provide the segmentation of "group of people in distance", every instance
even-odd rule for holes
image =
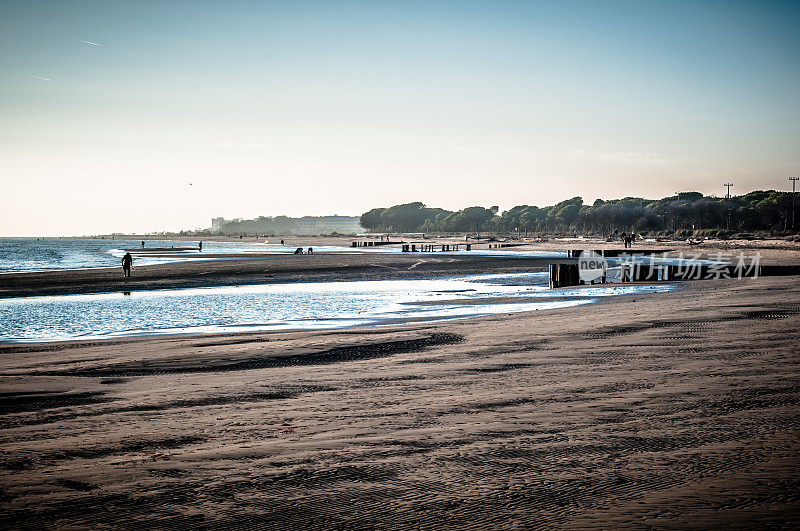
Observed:
[[[621,239],[625,248],[630,248],[635,241],[636,237],[635,233],[627,234],[624,231],[621,235]]]
[[[295,255],[300,254],[304,254],[304,251],[302,247],[298,247],[294,252]],[[313,248],[311,247],[309,247],[307,251],[307,254],[313,254]]]

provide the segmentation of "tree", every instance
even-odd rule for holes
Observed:
[[[417,231],[426,219],[424,209],[425,205],[420,202],[414,202],[390,207],[383,212],[381,216],[384,225],[398,232],[413,232]]]
[[[365,213],[361,215],[360,220],[361,226],[369,230],[376,230],[382,226],[382,216],[386,209],[384,208],[374,208]]]
[[[581,197],[573,197],[573,198],[563,201],[553,206],[548,216],[548,223],[555,228],[568,228],[576,221],[581,208],[583,205],[583,201]]]

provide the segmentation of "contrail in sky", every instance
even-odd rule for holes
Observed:
[[[93,42],[80,39],[76,39],[80,42],[91,45],[96,46],[101,46],[101,44]]]
[[[50,82],[54,81],[53,80],[49,78],[38,76],[31,76],[34,78]]]

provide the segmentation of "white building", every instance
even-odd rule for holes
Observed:
[[[222,217],[218,217],[216,218],[212,218],[212,223],[211,230],[214,231],[221,231],[223,224],[227,221]]]
[[[366,231],[360,224],[360,218],[352,216],[342,216],[334,215],[332,216],[306,216],[298,220],[298,230],[299,234],[309,235],[328,234],[335,232],[341,234],[354,234]]]

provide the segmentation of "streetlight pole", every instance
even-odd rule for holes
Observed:
[[[790,177],[789,180],[792,181],[792,231],[796,230],[795,229],[795,186],[796,182],[800,179],[800,177]]]
[[[731,196],[730,193],[730,189],[733,185],[733,183],[725,183],[724,185],[727,189],[726,200],[728,204],[728,209],[727,207],[728,212],[727,221],[727,228],[728,232],[730,230],[731,210],[730,200]]]

